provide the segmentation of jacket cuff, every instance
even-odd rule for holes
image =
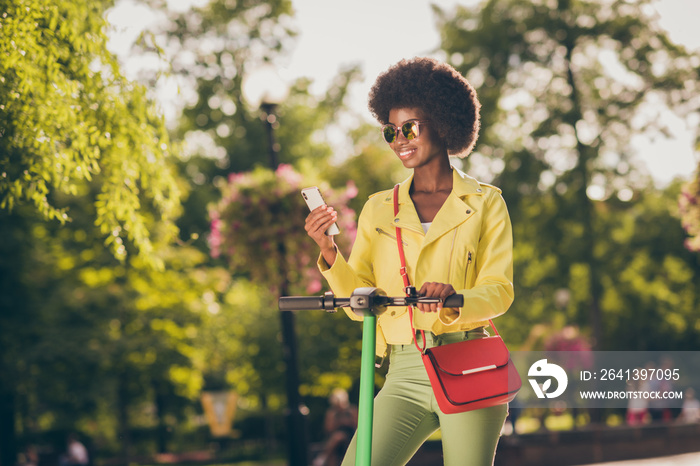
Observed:
[[[342,258],[342,254],[336,248],[336,259],[333,266],[329,266],[325,260],[322,253],[319,253],[319,256],[317,260],[317,264],[319,271],[323,274],[326,272],[333,271],[339,267],[335,267],[338,263],[338,260]],[[344,262],[344,257],[343,260]]]
[[[460,308],[450,308],[444,307],[438,314],[438,318],[443,325],[448,326],[454,325],[458,322],[460,317],[462,313]]]

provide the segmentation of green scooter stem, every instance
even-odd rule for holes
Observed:
[[[371,466],[374,402],[375,360],[376,334],[376,315],[368,314],[363,317],[363,327],[360,384],[358,423],[355,466]]]

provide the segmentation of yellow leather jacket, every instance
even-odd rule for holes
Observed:
[[[395,217],[393,207],[393,190],[383,191],[370,196],[359,217],[357,235],[349,260],[345,260],[339,251],[334,265],[330,269],[321,255],[318,261],[319,268],[337,296],[348,296],[358,287],[378,287],[391,296],[403,296],[403,281],[399,271],[400,267],[395,227],[401,228],[410,283],[419,290],[425,282],[450,283],[458,293],[464,295],[464,307],[457,309],[444,307],[440,313],[414,313],[414,327],[438,334],[468,330],[487,325],[487,321],[506,312],[514,299],[512,250],[513,246],[511,222],[499,188],[481,183],[457,169],[453,169],[453,189],[425,234],[409,193],[413,175],[401,183],[399,190],[399,212]],[[378,319],[376,355],[385,356],[387,344],[410,344],[413,338],[407,308],[391,307]],[[362,320],[348,308],[345,312],[354,320]]]

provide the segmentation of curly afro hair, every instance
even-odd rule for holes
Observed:
[[[410,60],[402,60],[378,76],[370,91],[368,106],[374,117],[382,124],[388,123],[390,110],[398,108],[419,108],[425,113],[427,118],[434,122],[439,135],[446,145],[449,154],[465,157],[471,152],[477,139],[480,125],[479,114],[481,106],[474,89],[466,79],[451,66],[431,58],[415,58]]]

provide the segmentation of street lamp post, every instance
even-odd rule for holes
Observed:
[[[286,420],[289,462],[290,466],[306,466],[308,462],[308,455],[306,421],[308,409],[304,404],[299,393],[299,375],[297,349],[298,348],[295,329],[295,314],[291,312],[280,312],[283,349],[283,354],[286,370],[286,387],[287,405]],[[286,98],[288,88],[273,69],[267,68],[251,74],[244,84],[244,93],[248,102],[252,105],[259,106],[261,113],[261,118],[265,123],[268,139],[269,161],[272,170],[276,170],[279,165],[279,156],[280,146],[275,137],[275,128],[279,126],[276,113],[277,106]],[[282,280],[280,287],[280,296],[285,296],[289,294],[286,269],[286,264],[279,264]],[[280,257],[285,257],[286,253],[284,243],[280,241],[277,246]]]
[[[269,160],[271,169],[276,170],[279,165],[279,143],[276,141],[274,131],[276,126],[278,126],[277,117],[275,112],[278,104],[277,103],[267,102],[263,101],[260,105],[262,112],[262,116],[266,124],[268,138]]]

